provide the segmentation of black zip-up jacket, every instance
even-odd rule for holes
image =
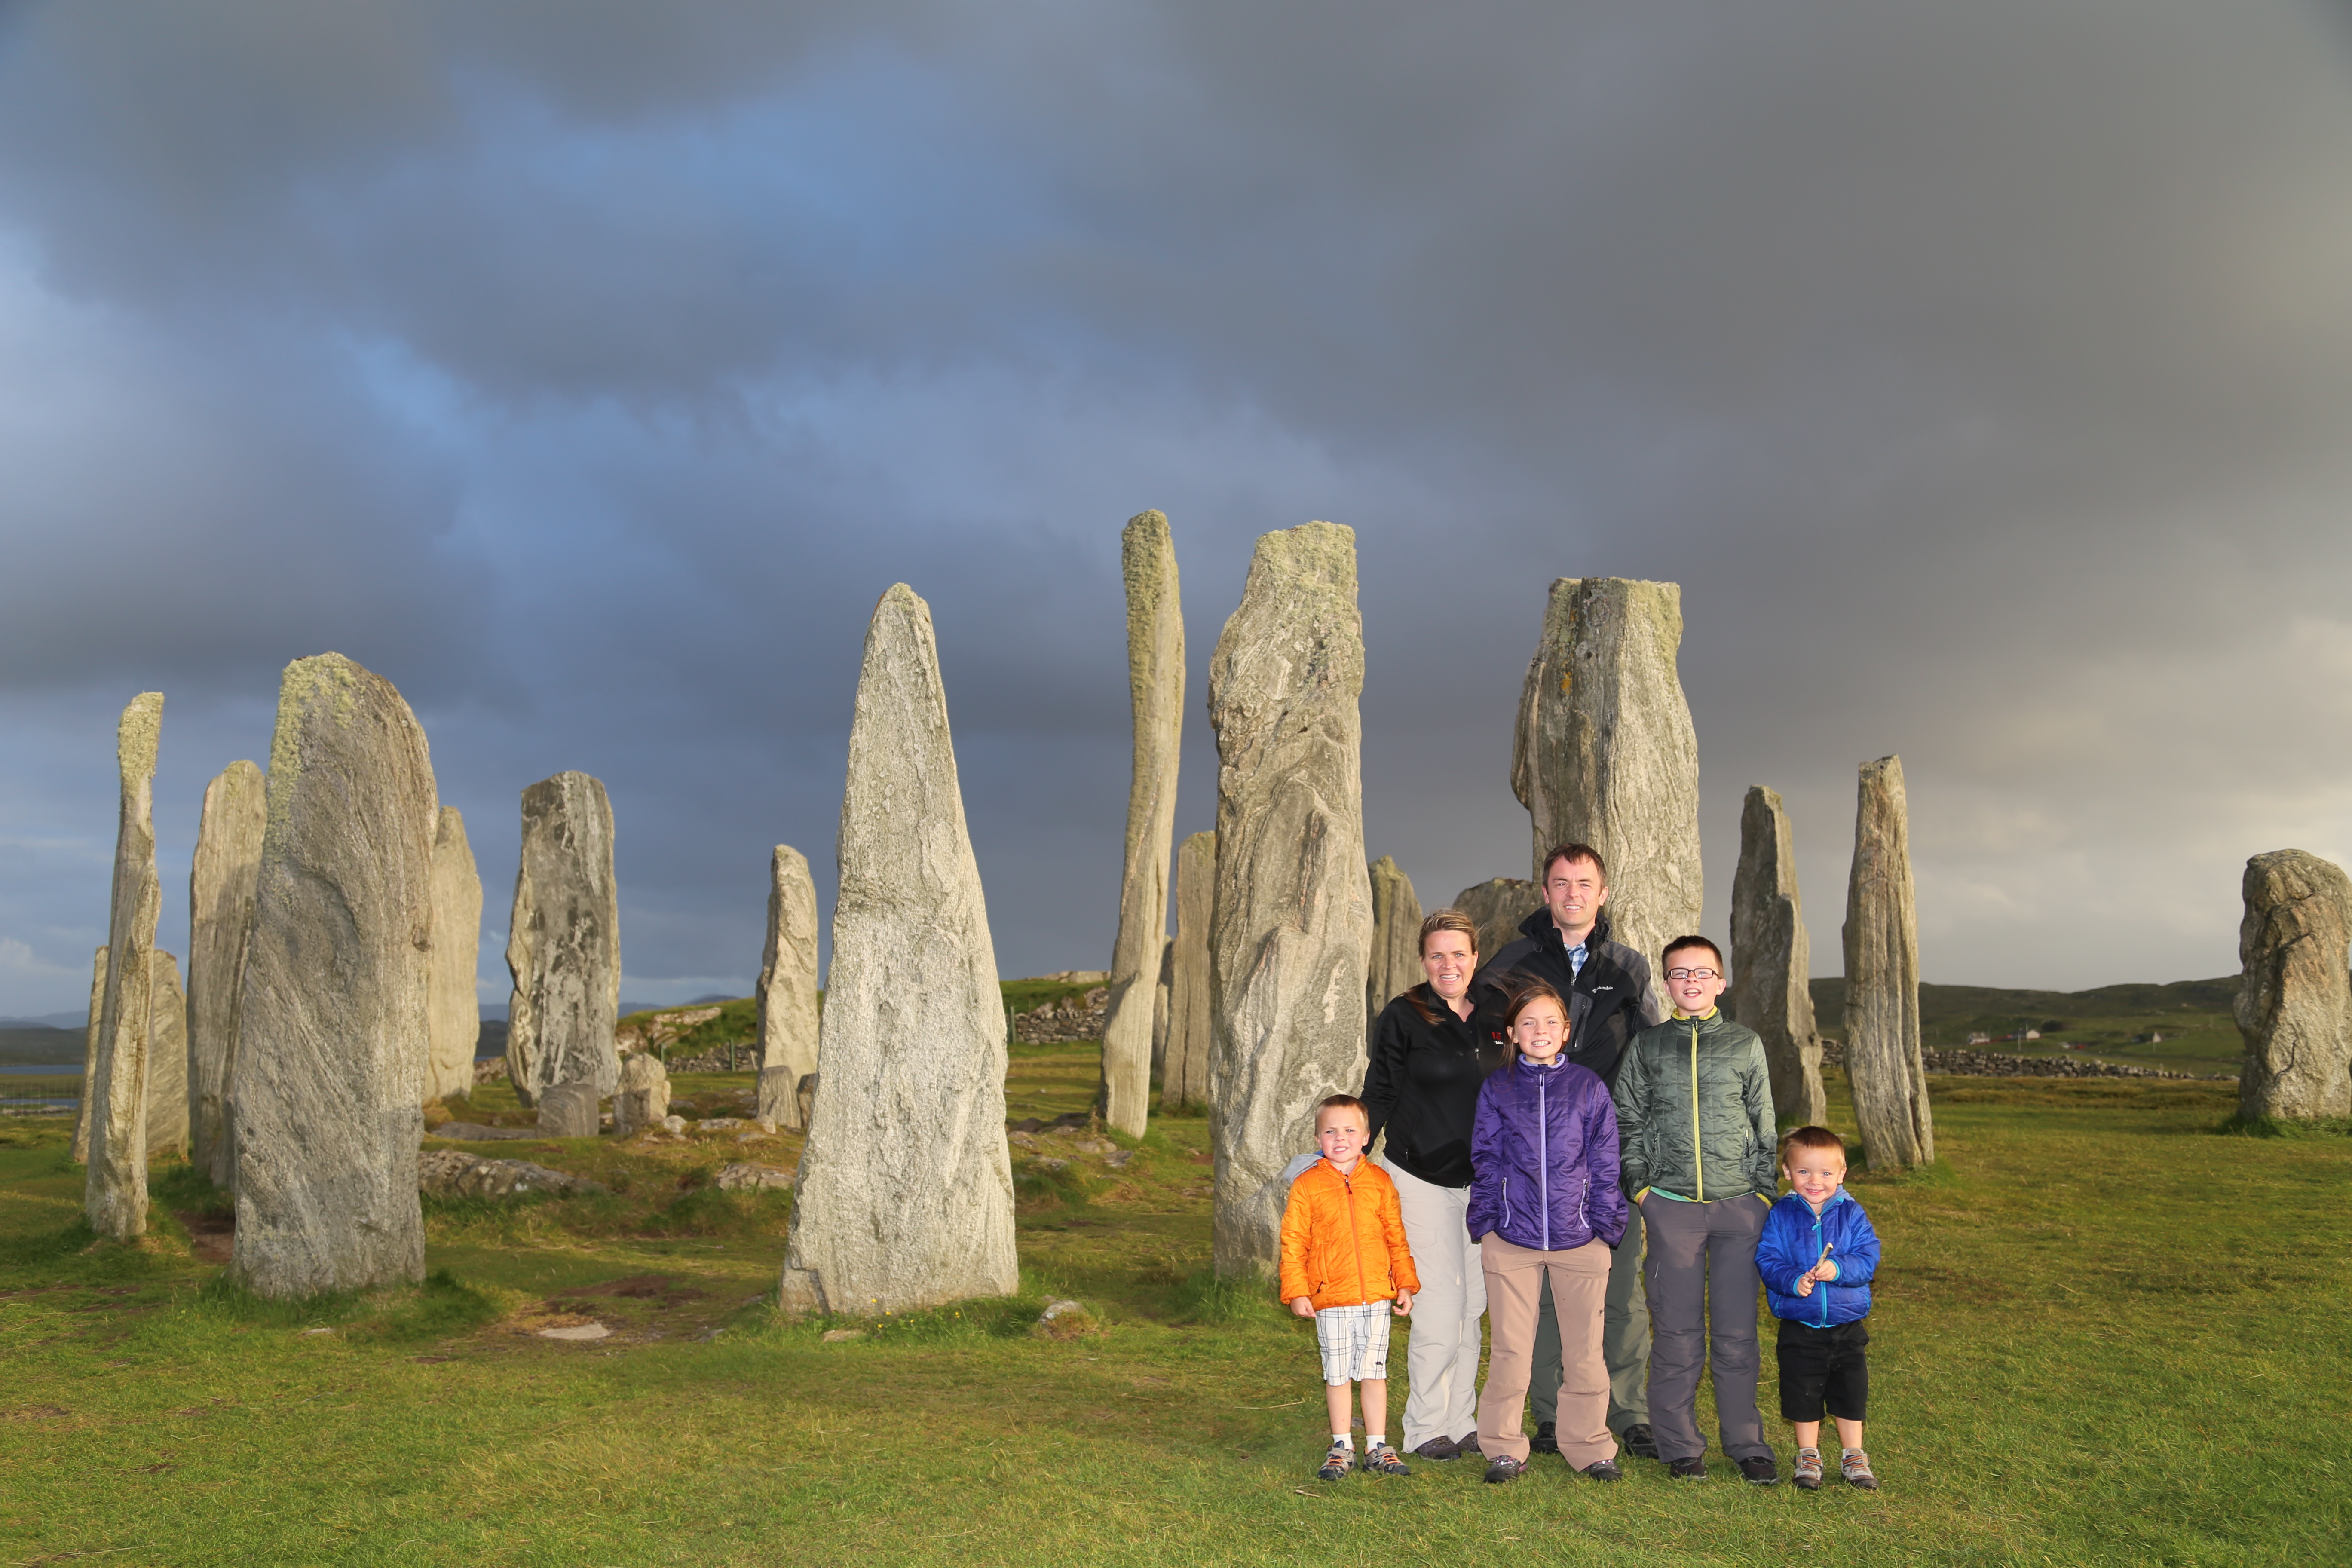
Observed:
[[[1587,937],[1587,959],[1580,973],[1572,972],[1564,942],[1548,906],[1537,909],[1519,927],[1523,936],[1504,945],[1479,971],[1476,979],[1508,992],[1514,975],[1544,981],[1561,993],[1568,1001],[1570,1037],[1564,1058],[1594,1072],[1613,1089],[1620,1059],[1633,1034],[1662,1020],[1664,1015],[1653,996],[1647,958],[1610,937],[1610,926],[1604,910]]]
[[[1506,1060],[1505,994],[1474,979],[1470,993],[1472,1016],[1463,1020],[1424,983],[1391,1000],[1374,1024],[1363,1092],[1370,1135],[1389,1132],[1384,1158],[1414,1177],[1439,1186],[1465,1188],[1472,1184],[1471,1141],[1480,1088],[1487,1075]],[[1437,1016],[1432,1022],[1412,1005],[1416,997]]]

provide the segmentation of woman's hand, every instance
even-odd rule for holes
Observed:
[[[1311,1297],[1303,1295],[1293,1300],[1289,1304],[1295,1315],[1304,1319],[1311,1319],[1316,1315]]]

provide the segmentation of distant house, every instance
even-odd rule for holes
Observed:
[[[1972,1032],[1967,1037],[1967,1045],[1970,1047],[1991,1044],[1991,1037],[1988,1033],[1979,1032]]]

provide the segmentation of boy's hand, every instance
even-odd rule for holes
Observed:
[[[1295,1315],[1303,1318],[1311,1319],[1316,1315],[1311,1297],[1303,1295],[1293,1300],[1289,1304]]]
[[[1835,1280],[1839,1276],[1839,1269],[1835,1262],[1826,1258],[1816,1265],[1811,1273],[1811,1278],[1824,1282]]]
[[[1797,1278],[1793,1293],[1800,1298],[1809,1297],[1814,1288],[1815,1279],[1813,1273],[1810,1271]]]
[[[1411,1310],[1413,1296],[1412,1291],[1401,1289],[1397,1293],[1392,1313],[1397,1316],[1407,1316]]]

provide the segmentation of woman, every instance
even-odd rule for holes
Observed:
[[[1427,980],[1390,1001],[1374,1024],[1363,1099],[1370,1135],[1388,1134],[1381,1163],[1398,1188],[1409,1245],[1423,1283],[1411,1317],[1407,1362],[1410,1387],[1400,1434],[1407,1449],[1435,1461],[1477,1452],[1475,1388],[1486,1300],[1478,1248],[1465,1223],[1472,1180],[1471,1139],[1480,1085],[1504,1059],[1504,995],[1491,984],[1473,984],[1477,964],[1475,923],[1459,910],[1448,909],[1429,915],[1420,929],[1420,953]]]

